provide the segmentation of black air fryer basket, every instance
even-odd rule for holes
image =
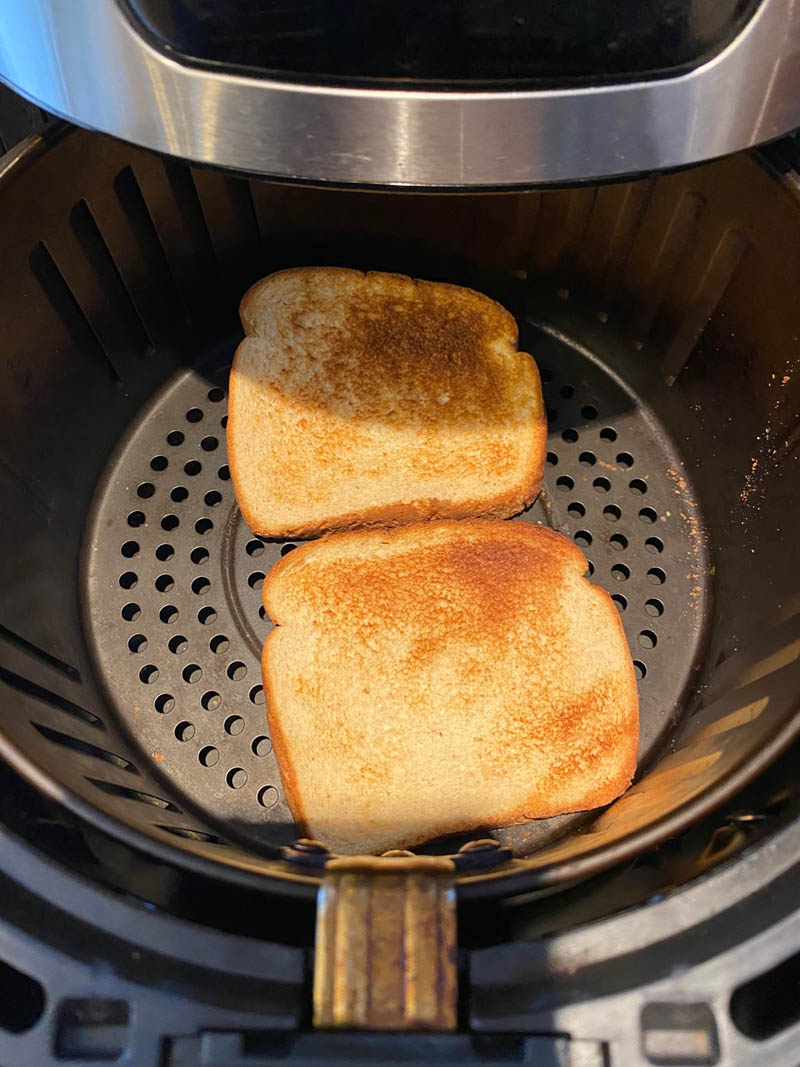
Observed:
[[[745,155],[658,179],[599,187],[508,195],[447,197],[325,191],[246,181],[186,167],[81,132],[23,152],[5,175],[2,204],[7,268],[0,296],[7,354],[3,364],[3,754],[22,773],[85,817],[145,848],[232,879],[265,880],[313,890],[316,880],[281,863],[277,849],[293,834],[268,733],[258,658],[269,625],[259,599],[264,574],[291,546],[253,538],[236,508],[225,455],[226,377],[238,333],[237,302],[248,283],[276,268],[311,263],[387,269],[477,286],[505,302],[519,318],[521,342],[541,367],[549,418],[549,453],[543,495],[520,521],[547,522],[573,538],[587,552],[592,580],[610,591],[620,611],[639,677],[642,723],[640,774],[633,788],[605,812],[497,831],[518,857],[509,869],[464,878],[464,893],[528,888],[574,878],[664,839],[759,771],[795,734],[800,577],[794,562],[798,507],[797,433],[800,347],[794,297],[800,278],[800,214],[793,189]]]
[[[0,192],[5,264],[0,291],[4,346],[0,456],[3,508],[0,753],[36,787],[109,835],[175,865],[229,883],[313,897],[320,872],[280,858],[294,835],[269,737],[258,656],[270,624],[261,607],[261,584],[270,567],[293,546],[254,538],[237,511],[226,461],[226,378],[239,333],[237,302],[248,285],[271,270],[313,263],[387,270],[474,286],[505,303],[519,319],[521,347],[533,353],[542,375],[550,425],[543,495],[519,520],[550,523],[585,549],[592,581],[609,590],[621,614],[639,680],[642,727],[639,774],[633,787],[607,810],[491,831],[515,857],[506,865],[459,874],[456,889],[464,901],[573,883],[678,834],[762,772],[799,732],[800,572],[796,565],[800,476],[800,193],[793,175],[776,175],[754,156],[741,155],[678,173],[610,185],[508,194],[430,195],[327,190],[250,181],[176,163],[92,134],[58,129],[7,157]],[[438,849],[453,853],[466,837]]]

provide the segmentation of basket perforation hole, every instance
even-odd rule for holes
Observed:
[[[588,531],[580,530],[575,533],[573,539],[580,547],[585,548],[589,547],[592,543],[592,535]]]
[[[646,649],[651,649],[656,647],[657,643],[657,636],[652,630],[642,630],[638,636],[638,642],[640,646]]]
[[[204,563],[209,559],[210,553],[205,547],[197,546],[190,554],[191,562],[197,565],[200,565]]]
[[[219,387],[212,387],[208,392],[207,396],[209,401],[213,403],[221,402],[225,397],[225,391]]]
[[[549,450],[546,455],[546,463],[551,466],[556,466],[558,463],[558,458],[557,454]]]
[[[546,415],[547,421],[551,426],[558,420],[559,414],[557,410],[548,407],[546,410]]]
[[[249,693],[249,700],[256,705],[263,705],[265,702],[264,690],[262,685],[257,685],[252,687]]]
[[[205,767],[214,767],[219,761],[220,757],[219,750],[213,746],[205,746],[198,754],[198,759],[201,765]]]
[[[586,405],[582,407],[581,412],[582,417],[588,421],[591,421],[597,418],[598,414],[597,408],[592,405]]]
[[[195,530],[200,535],[205,535],[213,529],[213,524],[212,520],[206,517],[204,517],[197,520],[195,524]]]
[[[243,679],[247,673],[247,667],[242,661],[233,661],[228,665],[227,674],[230,679],[237,681]]]
[[[166,562],[174,556],[174,549],[172,545],[164,543],[156,547],[155,555],[158,560],[162,562]]]
[[[144,651],[147,647],[148,643],[146,635],[138,633],[130,637],[128,641],[128,647],[131,653],[138,654]]]
[[[639,511],[638,516],[641,521],[647,524],[654,524],[657,520],[657,513],[653,508],[645,507]]]
[[[577,501],[572,501],[567,508],[568,513],[577,517],[584,517],[586,509],[584,505]]]
[[[251,749],[254,755],[262,758],[270,754],[272,750],[272,743],[270,738],[265,735],[259,735],[251,742]]]
[[[154,705],[156,711],[161,714],[168,714],[175,708],[175,701],[173,695],[166,693],[164,693],[155,698]]]
[[[177,740],[183,742],[187,742],[193,739],[195,735],[195,727],[193,723],[187,720],[177,724],[174,730],[174,734]]]
[[[248,555],[252,557],[257,557],[263,555],[265,548],[264,543],[257,539],[253,539],[248,542],[245,547]]]
[[[220,424],[223,429],[227,428],[228,420],[228,416],[226,413],[220,420]]]
[[[146,520],[146,515],[141,511],[137,510],[129,513],[127,517],[127,522],[129,526],[136,528],[145,524]]]
[[[606,493],[610,491],[611,487],[610,481],[605,476],[601,476],[594,479],[592,484],[595,491],[602,493]]]
[[[263,604],[259,604],[257,611],[260,620],[266,620],[267,616],[266,610]]]
[[[617,438],[616,430],[611,427],[605,427],[600,430],[599,437],[606,442],[614,442]]]
[[[571,491],[574,487],[574,481],[570,476],[562,475],[556,481],[556,485],[558,489],[564,492]]]
[[[611,522],[617,522],[621,517],[622,513],[620,508],[616,505],[610,504],[603,508],[603,514],[606,519]]]
[[[633,663],[635,676],[637,680],[643,680],[647,673],[646,665],[642,661],[634,660]]]
[[[176,503],[183,503],[189,496],[189,492],[187,488],[183,486],[176,486],[171,490],[170,495],[171,500]]]
[[[197,565],[200,565],[204,563],[209,559],[210,553],[205,547],[197,546],[190,554],[190,558],[193,563]]]
[[[254,571],[248,577],[248,585],[253,589],[261,588],[265,578],[265,573],[258,571]]]
[[[176,447],[180,445],[184,442],[184,435],[181,431],[173,430],[168,434],[166,439],[169,445]]]
[[[590,451],[583,451],[579,457],[579,463],[583,466],[592,467],[596,462],[596,457],[594,453]]]
[[[141,611],[140,606],[134,602],[130,602],[125,604],[121,610],[121,615],[124,620],[128,622],[134,621],[139,618]]]
[[[626,610],[628,602],[626,597],[621,594],[612,594],[611,598],[620,613]]]
[[[222,494],[215,490],[211,490],[205,494],[204,501],[207,507],[212,508],[216,507],[222,502]]]
[[[287,555],[298,546],[294,543],[289,542],[283,545],[280,550],[280,555],[283,556]]]
[[[230,643],[228,637],[222,634],[213,636],[209,643],[209,647],[212,652],[216,654],[221,654],[228,650]]]
[[[564,399],[570,399],[574,396],[575,390],[574,386],[570,384],[566,384],[560,388],[559,392],[560,396]]]
[[[630,491],[636,495],[644,495],[647,491],[647,483],[641,479],[633,479],[629,484]]]
[[[615,534],[610,537],[609,542],[614,549],[618,551],[624,551],[628,546],[628,540],[623,534]]]
[[[172,576],[168,574],[160,574],[155,580],[154,584],[156,589],[160,592],[166,592],[170,590],[174,587],[174,580]]]
[[[182,679],[188,684],[196,684],[202,677],[202,668],[196,663],[186,664],[182,671]]]
[[[228,465],[224,463],[218,470],[218,476],[220,480],[226,481],[230,479],[230,471]]]
[[[156,665],[152,664],[148,664],[139,669],[139,679],[145,684],[152,684],[159,678],[159,671]]]
[[[647,577],[651,584],[658,585],[663,585],[666,580],[666,574],[661,568],[652,568],[647,571]]]
[[[634,462],[633,456],[627,452],[622,452],[616,455],[616,461],[619,466],[624,469],[628,469],[632,467]]]
[[[150,462],[150,468],[159,473],[168,467],[168,458],[162,455],[157,455],[152,458]]]
[[[590,577],[595,573],[595,568],[593,562],[587,559],[587,569],[585,573],[584,572],[584,577]]]
[[[122,544],[120,552],[125,558],[133,558],[139,556],[140,547],[137,541],[130,540]]]
[[[627,581],[630,577],[630,570],[628,566],[624,564],[614,564],[611,569],[611,573],[613,578],[618,581]]]
[[[258,802],[263,808],[268,809],[273,807],[277,804],[279,797],[278,790],[272,785],[262,787],[258,792],[257,796]]]
[[[202,469],[202,464],[197,460],[189,460],[184,465],[184,472],[187,476],[194,477],[201,473]]]
[[[579,437],[578,431],[571,427],[567,427],[562,431],[561,436],[564,441],[568,443],[574,443],[578,441]]]
[[[231,715],[225,720],[224,727],[225,731],[231,736],[237,736],[243,732],[245,728],[245,721],[241,716]]]
[[[207,452],[211,452],[217,449],[219,443],[217,438],[211,435],[208,435],[201,440],[201,448]]]
[[[191,582],[191,590],[196,595],[204,595],[211,589],[211,581],[205,576],[198,576]]]
[[[200,422],[203,418],[203,411],[197,407],[193,407],[186,411],[186,417],[187,421],[194,424]]]
[[[173,514],[167,514],[161,518],[161,528],[168,532],[175,530],[179,525],[179,517]]]
[[[186,652],[188,648],[188,639],[183,635],[175,635],[168,641],[168,647],[170,652],[176,655],[180,655]]]
[[[197,616],[199,622],[204,625],[210,625],[216,620],[217,616],[216,610],[213,607],[207,606],[199,610]]]
[[[221,705],[222,701],[221,695],[218,692],[210,690],[203,694],[201,700],[201,704],[204,709],[211,711],[215,710]]]
[[[645,613],[652,617],[659,617],[663,615],[664,611],[664,605],[658,598],[651,598],[646,601],[644,607]]]
[[[659,554],[664,551],[664,543],[659,537],[650,537],[645,542],[645,547],[650,553]]]
[[[120,575],[119,580],[120,587],[127,590],[136,586],[138,582],[138,577],[136,573],[131,571],[127,571]]]
[[[155,486],[149,482],[142,482],[137,488],[137,495],[143,499],[147,499],[153,496],[155,492]]]
[[[226,783],[230,789],[238,789],[242,788],[246,785],[248,778],[246,771],[243,768],[238,767],[230,769],[226,776]]]
[[[162,623],[169,624],[173,623],[179,618],[179,609],[174,605],[168,605],[163,606],[160,610],[159,617]]]

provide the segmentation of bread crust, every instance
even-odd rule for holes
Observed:
[[[272,681],[273,677],[269,665],[270,640],[278,634],[276,629],[268,635],[263,647],[261,659],[262,677],[265,691],[268,727],[281,777],[285,799],[293,818],[300,836],[308,837],[310,833],[299,787],[297,775],[288,742],[285,736],[279,715],[272,711],[278,706]]]
[[[512,315],[501,305],[475,290],[442,282],[430,282],[401,275],[330,267],[298,267],[276,272],[258,281],[245,293],[240,304],[240,315],[246,334],[245,341],[257,331],[259,298],[265,290],[290,276],[312,276],[321,283],[340,281],[344,278],[368,279],[372,278],[439,293],[451,291],[461,301],[467,293],[479,307],[490,307],[502,325],[504,340],[529,361],[540,411],[539,417],[531,417],[528,427],[529,466],[518,483],[497,493],[464,499],[425,497],[409,500],[386,502],[324,515],[308,521],[292,522],[282,518],[272,522],[240,488],[248,465],[247,456],[240,456],[237,432],[239,417],[239,394],[235,371],[245,342],[237,347],[232,369],[227,432],[229,464],[240,510],[251,530],[263,537],[275,539],[300,539],[316,537],[328,532],[365,527],[385,527],[431,519],[456,519],[477,517],[504,518],[517,514],[533,502],[540,491],[545,460],[547,429],[538,370],[532,356],[518,350],[518,326]]]

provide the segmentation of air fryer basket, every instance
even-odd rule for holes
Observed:
[[[800,575],[795,565],[800,417],[800,201],[791,177],[775,177],[753,156],[738,156],[686,172],[601,187],[498,195],[414,195],[280,186],[187,167],[83,131],[58,132],[45,143],[35,138],[6,161],[0,193],[5,266],[0,287],[4,345],[0,461],[3,500],[0,653],[2,755],[39,786],[107,830],[156,853],[225,878],[313,891],[318,877],[282,862],[277,848],[294,836],[268,734],[257,656],[269,624],[260,608],[260,585],[269,567],[290,547],[253,538],[236,509],[225,459],[226,374],[238,335],[237,300],[251,281],[282,266],[325,263],[392,270],[473,285],[504,301],[520,319],[521,342],[542,368],[551,426],[545,492],[521,520],[551,522],[585,548],[594,581],[610,590],[620,610],[639,676],[642,717],[641,774],[631,791],[604,812],[491,831],[515,851],[510,866],[459,876],[461,892],[509,891],[575,879],[672,834],[757,773],[799,730]]]

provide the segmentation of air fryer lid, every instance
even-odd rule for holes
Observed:
[[[545,373],[551,424],[544,498],[520,521],[549,521],[585,547],[595,580],[615,596],[641,677],[643,775],[637,785],[605,812],[497,831],[517,856],[507,867],[460,876],[461,893],[502,892],[574,879],[662,839],[756,773],[796,732],[797,576],[781,528],[796,512],[791,296],[799,272],[795,197],[748,157],[632,185],[500,198],[396,198],[282,188],[196,172],[76,131],[48,148],[34,142],[4,175],[0,208],[7,219],[9,270],[0,293],[11,355],[3,364],[2,474],[8,517],[3,526],[2,752],[27,777],[88,818],[146,849],[226,878],[313,891],[319,876],[282,863],[275,847],[292,835],[267,730],[256,655],[268,624],[258,613],[261,577],[286,547],[251,538],[235,507],[224,459],[225,385],[239,295],[256,276],[292,263],[344,263],[475,284],[516,308],[524,341]]]
[[[182,159],[285,179],[383,186],[489,188],[596,179],[690,164],[774,138],[800,124],[797,53],[800,17],[793,0],[634,0],[598,0],[578,6],[546,0],[446,0],[343,4],[177,0],[4,0],[6,35],[0,54],[0,78],[45,109],[86,126]]]

